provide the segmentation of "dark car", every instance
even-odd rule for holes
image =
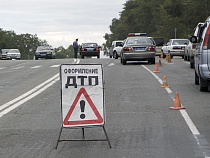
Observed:
[[[100,45],[99,47],[97,43],[82,43],[82,45],[80,49],[81,58],[84,58],[84,56],[97,56],[97,58],[100,58]]]
[[[48,46],[38,46],[36,51],[35,54],[35,60],[38,60],[38,58],[43,58],[48,59],[46,58],[51,59],[55,59],[56,55],[55,56],[55,51],[52,47]]]

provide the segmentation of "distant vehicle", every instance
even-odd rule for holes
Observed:
[[[117,58],[121,55],[120,54],[122,47],[122,42],[124,41],[121,40],[117,40],[119,41],[113,41],[109,51],[109,55],[111,59],[112,57],[116,59],[119,59]]]
[[[210,86],[210,17],[208,17],[205,22],[205,24],[201,26],[200,31],[200,36],[192,36],[190,40],[192,43],[196,43],[196,50],[194,58],[195,64],[195,83],[196,85],[200,85],[200,91],[208,91],[208,87]]]
[[[7,59],[7,54],[9,50],[10,49],[2,49],[0,55],[0,59],[3,59],[1,60],[6,59]]]
[[[161,52],[162,48],[163,47],[165,42],[163,38],[159,37],[161,38],[155,37],[152,38],[154,39],[156,46],[156,54],[154,55],[159,56],[161,56]]]
[[[35,60],[38,60],[40,58],[51,59],[55,59],[56,57],[55,50],[50,46],[38,46],[35,53]]]
[[[121,55],[121,63],[124,65],[126,65],[127,61],[143,61],[145,60],[152,64],[155,64],[155,48],[154,44],[150,38],[146,36],[146,33],[129,33],[128,37],[125,41],[122,49],[121,52],[120,57]]]
[[[185,48],[188,45],[189,41],[188,39],[170,39],[168,43],[166,45],[162,47],[163,57],[165,57],[167,53],[169,53],[171,57],[172,60],[173,56],[182,56],[180,57],[184,58]]]
[[[91,56],[89,57],[93,56],[97,56],[97,58],[100,58],[100,47],[101,49],[100,45],[99,47],[97,43],[82,43],[82,47],[81,45],[80,50],[81,57],[83,60],[85,56]]]
[[[20,60],[21,56],[21,54],[19,50],[17,49],[2,49],[1,53],[1,57],[0,55],[1,59],[16,59]]]

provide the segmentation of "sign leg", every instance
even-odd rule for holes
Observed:
[[[61,127],[61,128],[57,142],[55,149],[57,149],[58,145],[59,141],[60,143],[60,138],[62,131],[63,127]]]
[[[84,128],[82,128],[82,138],[85,139]]]
[[[106,139],[108,142],[109,147],[112,148],[111,145],[111,144],[106,131],[104,126],[103,125],[104,134],[105,132]]]

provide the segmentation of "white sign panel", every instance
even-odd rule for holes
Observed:
[[[60,66],[61,88],[61,97],[62,115],[63,127],[89,126],[98,125],[105,125],[104,110],[104,91],[102,65],[94,65],[90,64],[90,65],[84,64],[86,65],[70,64],[64,64]]]

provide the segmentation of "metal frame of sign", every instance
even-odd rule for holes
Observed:
[[[107,141],[110,148],[111,148],[111,144],[104,126],[105,125],[104,90],[104,82],[102,64],[62,64],[60,67],[60,71],[61,93],[61,113],[62,123],[57,142],[55,149],[57,149],[59,142],[66,141]],[[102,127],[105,134],[106,139],[85,139],[85,128],[89,128],[98,127]],[[82,128],[82,139],[60,139],[62,132],[63,128],[73,129],[78,128]],[[84,113],[84,106],[88,108],[87,113]],[[103,99],[98,101],[92,96],[98,95],[97,99]],[[91,67],[96,68],[100,68],[100,70],[94,70],[93,68],[91,72]],[[65,94],[72,96],[74,97],[67,98]],[[99,106],[95,105],[97,103],[103,104]],[[97,89],[97,85],[101,91],[97,92],[98,87]],[[90,115],[89,119],[86,115]],[[80,109],[80,115],[79,113],[78,109]],[[88,74],[96,74],[94,75],[90,75]],[[84,104],[88,104],[87,106]]]

